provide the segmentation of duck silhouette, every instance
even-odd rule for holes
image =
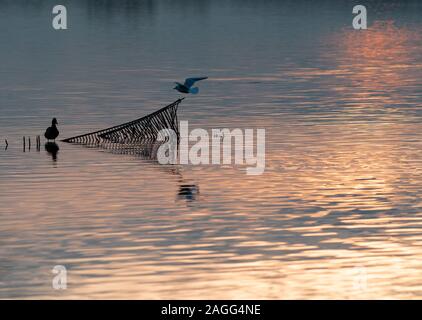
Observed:
[[[59,130],[57,129],[57,125],[58,123],[56,118],[53,118],[52,121],[52,126],[47,128],[44,135],[47,140],[55,140],[59,135]]]

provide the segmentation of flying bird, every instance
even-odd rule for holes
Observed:
[[[195,83],[196,82],[198,81],[207,79],[209,77],[198,77],[196,78],[187,78],[183,84],[176,82],[175,81],[176,85],[173,89],[174,89],[182,93],[186,93],[187,94],[191,93],[192,94],[196,94],[199,92],[199,88],[197,87],[192,87]]]
[[[58,123],[56,118],[53,118],[52,121],[52,126],[47,128],[44,135],[47,140],[55,140],[59,135],[59,130],[57,129],[57,125]]]

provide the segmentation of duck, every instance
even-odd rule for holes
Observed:
[[[53,118],[52,121],[52,126],[47,128],[44,135],[47,140],[55,140],[59,135],[59,130],[57,129],[57,125],[58,123],[56,118]]]

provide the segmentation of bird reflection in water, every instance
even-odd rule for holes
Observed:
[[[178,178],[178,185],[177,200],[182,200],[188,202],[186,203],[191,203],[197,200],[198,200],[199,194],[199,186],[191,182],[186,181],[178,168],[171,168],[169,172],[177,176]]]
[[[181,184],[179,185],[178,198],[180,200],[185,200],[188,202],[196,201],[199,194],[199,188],[197,185],[193,184]]]
[[[49,155],[50,154],[52,157],[53,161],[57,161],[57,155],[59,151],[59,146],[54,142],[47,142],[45,145],[45,149]]]

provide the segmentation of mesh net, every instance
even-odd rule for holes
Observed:
[[[184,98],[181,98],[161,109],[141,118],[129,122],[105,129],[69,138],[63,140],[63,142],[79,144],[89,146],[108,148],[120,153],[140,154],[149,158],[153,157],[155,153],[154,151],[157,147],[157,138],[160,131],[164,129],[171,129],[179,136],[179,131],[177,115],[177,110],[179,105]]]
[[[153,113],[138,119],[109,128],[81,135],[65,139],[63,142],[82,144],[90,144],[92,145],[104,143],[134,144],[141,143],[150,143],[156,141],[159,131],[163,129],[173,129],[178,135],[179,131],[178,126],[177,111],[179,104],[185,98],[182,98]]]

